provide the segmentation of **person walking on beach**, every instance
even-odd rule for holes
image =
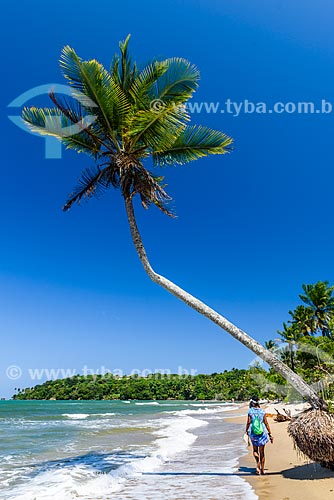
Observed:
[[[246,429],[246,435],[248,433],[253,447],[253,455],[257,465],[256,474],[260,475],[264,475],[265,455],[264,449],[269,440],[273,444],[273,439],[266,415],[265,410],[260,408],[259,398],[257,396],[253,396],[250,401]]]

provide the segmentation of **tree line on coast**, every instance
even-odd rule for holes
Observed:
[[[256,383],[248,370],[233,369],[222,373],[192,375],[165,374],[157,373],[142,377],[137,375],[125,376],[116,376],[112,374],[83,376],[79,375],[70,378],[48,381],[43,384],[23,390],[14,395],[14,399],[33,399],[88,400],[105,400],[116,399],[127,400],[131,399],[142,400],[160,400],[173,399],[177,400],[228,399],[245,399],[254,391]]]
[[[263,398],[274,398],[297,397],[284,378],[272,369],[266,370],[259,361],[255,363],[247,369],[234,369],[220,373],[191,375],[184,375],[156,373],[143,377],[135,375],[121,377],[112,374],[100,375],[76,376],[64,379],[51,380],[37,386],[17,391],[13,399],[103,400],[118,399],[163,400],[169,399],[184,400],[206,400],[210,399],[225,400],[244,400],[255,394]],[[266,342],[265,346],[306,381],[322,391],[324,398],[329,399],[333,397],[334,323],[334,287],[324,280],[317,283],[303,286],[303,293],[299,295],[301,303],[292,311],[288,311],[290,318],[277,333],[277,337]]]

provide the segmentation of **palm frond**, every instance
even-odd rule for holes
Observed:
[[[131,35],[129,34],[123,43],[121,41],[119,45],[121,53],[119,73],[119,78],[121,89],[122,87],[123,92],[127,92],[131,86],[137,73],[137,69],[136,64],[132,64],[129,54],[128,50],[128,46]]]
[[[114,54],[113,58],[111,62],[110,69],[110,73],[112,78],[116,83],[118,85],[121,87],[121,80],[119,72],[120,58],[118,54]]]
[[[88,113],[90,112],[85,108],[75,99],[62,96],[63,97],[57,96],[53,92],[49,92],[49,96],[58,109],[64,115],[73,123],[72,130],[84,131],[96,144],[98,149],[102,147],[112,153],[114,152],[113,143],[110,143],[109,137],[105,135],[103,128],[102,130],[97,120],[97,116]],[[84,117],[87,123],[91,124],[83,129],[81,124]],[[70,137],[74,134],[67,134],[66,138]]]
[[[39,133],[41,135],[56,136],[54,137],[61,138],[63,135],[63,131],[62,129],[72,124],[57,108],[38,108],[34,107],[24,107],[22,111],[22,119],[28,126],[31,131]]]
[[[41,135],[55,136],[60,139],[68,135],[73,131],[78,130],[72,128],[73,122],[58,109],[56,108],[48,108],[24,107],[22,114],[22,118],[27,124],[32,131],[37,132]],[[85,128],[89,127],[90,121],[85,122],[85,117],[82,117],[79,125],[83,132],[81,133],[85,133]]]
[[[94,160],[98,158],[100,153],[99,148],[100,148],[90,137],[86,135],[81,133],[82,134],[77,134],[62,138],[61,140],[62,144],[67,148],[65,149],[70,149],[74,150],[78,153],[84,153],[94,157]]]
[[[164,63],[168,65],[168,70],[158,79],[154,97],[165,102],[172,101],[176,104],[183,103],[191,97],[193,93],[197,88],[200,74],[196,66],[185,59],[181,58],[171,58],[164,61]]]
[[[90,118],[88,117],[76,115],[75,121],[66,116],[57,108],[47,108],[25,107],[22,112],[22,118],[32,131],[44,135],[56,137],[68,147],[75,149],[79,152],[84,152],[95,157],[99,154],[100,149],[100,145],[87,131],[91,122]]]
[[[190,118],[185,107],[181,106],[176,106],[171,102],[160,110],[156,112],[154,109],[140,110],[135,113],[129,121],[127,135],[131,140],[131,149],[132,151],[145,145],[147,148],[158,149],[156,148],[166,149],[172,146],[185,127],[187,122]]]
[[[187,126],[169,149],[156,149],[153,153],[153,160],[155,165],[159,166],[175,164],[184,164],[202,157],[208,156],[210,154],[224,154],[230,151],[233,140],[223,133],[203,126]]]
[[[130,105],[125,94],[120,87],[102,65],[97,60],[82,61],[71,47],[66,46],[62,51],[60,62],[64,75],[74,90],[74,95],[81,103],[84,106],[97,115],[100,125],[104,130],[106,135],[110,136],[117,148],[118,142],[114,131],[120,129],[124,123],[125,119],[130,107]]]
[[[150,92],[154,84],[156,84],[158,78],[162,76],[168,69],[168,65],[165,60],[161,62],[155,61],[146,66],[135,78],[129,90],[129,92],[133,98],[135,103],[136,107],[140,106],[147,104],[149,105],[152,100],[152,95]]]
[[[79,203],[84,198],[88,199],[94,196],[98,196],[104,193],[112,183],[108,174],[113,169],[113,165],[108,164],[108,166],[102,169],[98,166],[92,168],[88,168],[82,172],[81,176],[79,179],[78,184],[70,195],[67,201],[63,207],[63,211],[68,211],[75,202]]]

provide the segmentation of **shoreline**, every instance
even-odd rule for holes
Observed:
[[[239,460],[239,467],[238,472],[242,472],[242,477],[249,483],[260,500],[334,500],[334,471],[326,469],[304,458],[294,449],[293,442],[287,432],[288,422],[277,423],[270,417],[269,422],[275,443],[266,445],[265,451],[266,459],[264,476],[256,476],[255,471],[255,463],[252,453],[252,447],[245,447],[245,454]],[[228,419],[232,423],[245,425],[248,405],[239,408],[238,414]],[[245,415],[239,416],[241,412]]]

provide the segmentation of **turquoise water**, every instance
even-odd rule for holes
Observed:
[[[234,491],[234,498],[256,498],[248,485],[239,477],[232,474],[239,456],[244,452],[239,428],[222,419],[233,406],[221,403],[131,401],[0,401],[0,500],[71,500],[75,499],[90,500],[156,498],[166,498],[164,491],[170,485],[173,491],[176,483],[184,492],[182,498],[206,498],[205,487],[202,493],[203,479],[196,485],[178,474],[196,468],[195,479],[204,466],[207,471],[230,470],[222,476],[228,491]],[[206,450],[207,462],[203,461],[203,449]],[[169,493],[169,499],[175,498]]]

